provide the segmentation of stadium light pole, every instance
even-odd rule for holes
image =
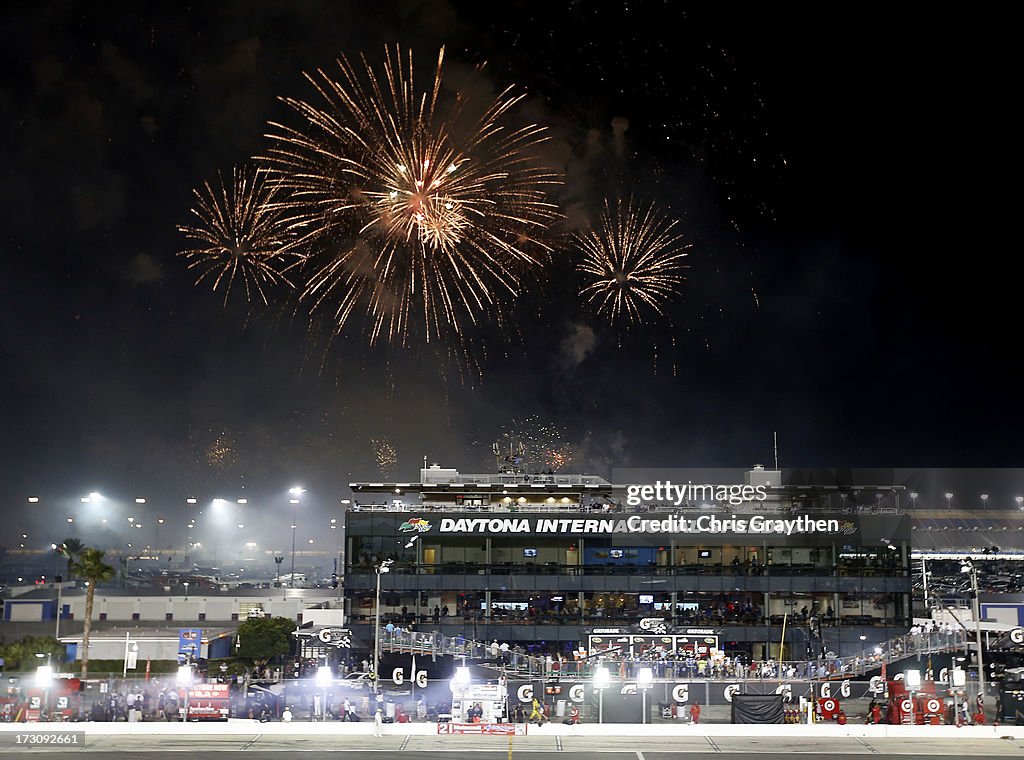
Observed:
[[[300,502],[299,498],[304,491],[303,488],[297,486],[288,490],[291,495],[290,502],[293,506],[293,519],[291,525],[292,537],[291,560],[291,572],[290,585],[294,589],[295,577],[295,560],[297,517],[297,506]]]
[[[378,672],[380,653],[380,617],[381,595],[381,575],[390,572],[390,568],[394,561],[391,559],[386,559],[379,564],[376,568],[375,620],[374,633],[373,674],[373,686],[375,695],[379,693],[379,684]]]
[[[284,560],[284,557],[279,555],[275,555],[274,559],[276,567],[276,588],[282,588],[280,581],[280,567]],[[287,599],[286,593],[282,590],[283,600]]]
[[[608,668],[602,665],[597,668],[594,675],[594,687],[598,689],[599,697],[598,714],[599,724],[603,724],[603,696],[604,690],[610,685],[610,673]]]
[[[982,639],[980,624],[980,606],[977,568],[971,558],[961,561],[961,572],[970,573],[972,592],[972,612],[975,620],[976,644],[978,652],[977,664],[978,669],[979,696],[983,698],[985,693],[985,681]]]

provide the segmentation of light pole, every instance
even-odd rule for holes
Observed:
[[[126,632],[123,662],[123,670],[122,677],[126,678],[129,666],[134,670],[137,666],[137,660],[138,644],[130,640],[130,632]],[[135,653],[135,658],[130,656]]]
[[[911,491],[910,496],[912,503],[912,509],[916,509],[916,502],[919,494],[916,492],[912,492]]]
[[[651,686],[653,682],[653,670],[649,667],[641,667],[637,673],[637,686],[641,689],[642,699],[642,724],[647,724],[647,710],[646,695],[647,691]]]
[[[293,518],[291,526],[292,536],[291,561],[291,576],[290,583],[294,588],[295,578],[295,560],[297,517],[297,506],[300,502],[299,498],[305,490],[297,486],[288,490],[292,497],[289,501],[293,506]]]
[[[316,687],[321,689],[321,702],[319,711],[314,710],[315,719],[326,720],[327,689],[331,686],[333,679],[333,674],[331,666],[325,663],[318,666],[315,677],[315,683]]]
[[[1024,510],[1024,496],[1019,495],[1015,497],[1015,501],[1018,505],[1018,509]]]
[[[280,581],[280,569],[282,562],[283,564],[284,557],[279,555],[275,555],[274,559],[276,567],[276,585],[278,588],[282,588]],[[282,589],[282,597],[283,601],[287,599],[286,592]]]
[[[198,500],[194,497],[189,497],[185,500],[188,505],[189,516],[188,523],[188,542],[185,554],[185,564],[191,568],[191,555],[193,547],[193,530],[195,523],[193,516],[193,509]]]
[[[972,611],[975,621],[976,637],[979,690],[979,696],[983,698],[985,693],[985,683],[983,651],[980,623],[980,610],[979,591],[976,566],[969,558],[961,562],[961,572],[969,572],[971,576],[972,596]]]
[[[55,637],[59,642],[60,632],[60,624],[62,609],[62,590],[63,576],[57,574],[54,579],[57,586],[57,590],[58,594],[56,616],[55,633]]]
[[[375,622],[374,633],[373,674],[372,673],[373,680],[374,694],[379,693],[378,679],[378,670],[380,655],[380,617],[381,595],[381,575],[390,572],[390,568],[394,561],[391,559],[386,559],[379,564],[376,568]]]
[[[603,693],[610,683],[610,676],[609,669],[604,666],[600,666],[595,670],[594,679],[594,687],[598,689],[599,699],[599,724],[603,724]]]
[[[922,567],[922,576],[925,612],[926,616],[930,608],[929,603],[928,576],[926,563],[927,561],[923,555],[921,559]]]
[[[54,677],[50,653],[36,653],[35,656],[40,659],[46,657],[46,665],[41,665],[37,667],[35,679],[35,687],[44,689],[43,706],[40,712],[40,720],[44,711],[48,720],[49,718],[49,711],[50,691]]]
[[[983,492],[980,497],[982,505],[982,509],[985,510],[987,506],[987,502],[989,498],[989,494]]]
[[[184,581],[183,583],[184,589],[184,601],[188,601],[188,591],[189,585],[190,585],[188,581]]]
[[[947,502],[947,509],[951,509],[951,501],[954,495],[952,492],[945,492],[944,496]]]

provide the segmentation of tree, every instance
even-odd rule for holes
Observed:
[[[91,622],[94,600],[95,589],[98,583],[111,580],[115,574],[115,569],[103,561],[104,551],[93,548],[83,548],[78,557],[72,565],[71,572],[84,580],[87,586],[86,597],[86,605],[82,645],[82,659],[81,678],[86,679],[88,672],[89,648],[91,629]]]
[[[67,562],[67,571],[69,579],[73,573],[72,571],[74,563],[78,560],[85,547],[79,538],[70,537],[65,539],[62,543],[58,545],[56,550],[58,554],[65,558]]]
[[[237,634],[238,638],[236,656],[251,660],[255,666],[264,666],[272,659],[292,652],[292,643],[291,634],[296,628],[295,622],[282,616],[272,618],[255,618],[247,620],[238,626]]]
[[[50,655],[51,662],[58,663],[62,660],[64,653],[64,647],[56,638],[45,636],[28,636],[0,647],[0,657],[4,658],[6,668],[12,671],[28,671],[42,664],[46,664],[46,660],[36,657],[37,654],[43,654]]]

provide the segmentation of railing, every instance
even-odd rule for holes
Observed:
[[[429,614],[382,613],[381,621],[398,626],[417,625],[502,626],[562,626],[593,627],[615,625],[628,626],[644,615],[639,610],[627,610],[598,615],[590,613],[576,614],[496,612],[488,616],[481,611],[471,615],[457,614],[435,618]],[[737,626],[782,627],[783,615],[765,616],[759,612],[743,613],[730,614],[702,613],[687,617],[682,615],[658,615],[673,625],[680,627]],[[827,627],[890,627],[907,628],[911,621],[904,617],[876,617],[864,616],[821,617],[821,623]],[[372,623],[375,617],[368,613],[362,615],[356,614],[351,617],[353,623]],[[806,627],[807,621],[790,618],[790,627]]]
[[[434,564],[420,564],[398,561],[391,566],[390,572],[397,574],[431,575],[439,574],[498,575],[583,575],[678,576],[711,575],[718,576],[783,577],[813,575],[820,577],[907,577],[911,569],[893,566],[816,565],[812,564],[778,564],[735,567],[728,563],[703,563],[671,566],[646,563],[619,562],[612,564],[563,564],[556,562],[534,563],[503,563],[445,562]],[[357,563],[346,566],[346,573],[353,575],[374,573],[374,565]]]
[[[604,666],[623,679],[636,677],[640,668],[651,667],[656,678],[826,679],[862,676],[882,666],[913,655],[926,656],[956,651],[966,646],[964,631],[932,632],[900,636],[852,657],[830,657],[799,661],[756,661],[749,663],[714,664],[692,658],[620,658],[614,653],[606,656],[599,653],[583,659],[562,661],[510,649],[504,650],[483,642],[468,640],[461,636],[450,637],[437,634],[395,629],[382,633],[381,644],[383,649],[394,652],[448,655],[475,660],[510,675],[545,677],[554,675],[588,677],[593,675],[595,667]]]
[[[906,634],[865,650],[852,658],[851,674],[858,675],[880,668],[883,663],[887,665],[909,656],[918,655],[922,657],[932,655],[964,650],[971,640],[961,627],[942,630]]]
[[[434,475],[429,473],[423,481],[423,485],[463,485],[484,486],[492,484],[503,485],[535,485],[604,486],[611,487],[610,483],[599,476],[576,474],[538,474],[507,472],[505,473],[459,473],[454,475],[440,474]]]

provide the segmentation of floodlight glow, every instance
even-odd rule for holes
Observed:
[[[39,501],[39,497],[31,496],[29,497],[28,498],[28,502],[31,503],[38,503]]]
[[[37,668],[35,678],[35,684],[37,688],[49,688],[52,684],[54,677],[53,667],[50,665],[42,665]]]
[[[144,504],[146,503],[146,499],[144,498],[136,498],[134,503],[140,504]]]
[[[643,667],[638,670],[637,679],[638,686],[642,688],[650,686],[653,682],[653,670],[649,667]]]
[[[452,687],[460,687],[468,685],[470,681],[470,668],[463,666],[456,668],[455,674],[451,681]]]
[[[905,672],[904,681],[907,689],[912,690],[916,690],[920,689],[921,683],[921,672],[918,670],[907,670]]]
[[[959,668],[954,668],[951,677],[953,687],[964,687],[966,684],[966,670]]]
[[[186,503],[189,504],[196,504],[198,500],[194,497],[189,497],[187,498],[186,499]]]
[[[610,683],[610,673],[608,667],[601,666],[596,669],[594,675],[594,687],[600,689],[606,688]]]
[[[317,668],[315,679],[315,683],[318,688],[325,688],[331,685],[333,678],[331,667],[327,665],[322,665]]]
[[[176,675],[176,683],[179,685],[188,685],[192,683],[192,667],[189,665],[180,665]]]

